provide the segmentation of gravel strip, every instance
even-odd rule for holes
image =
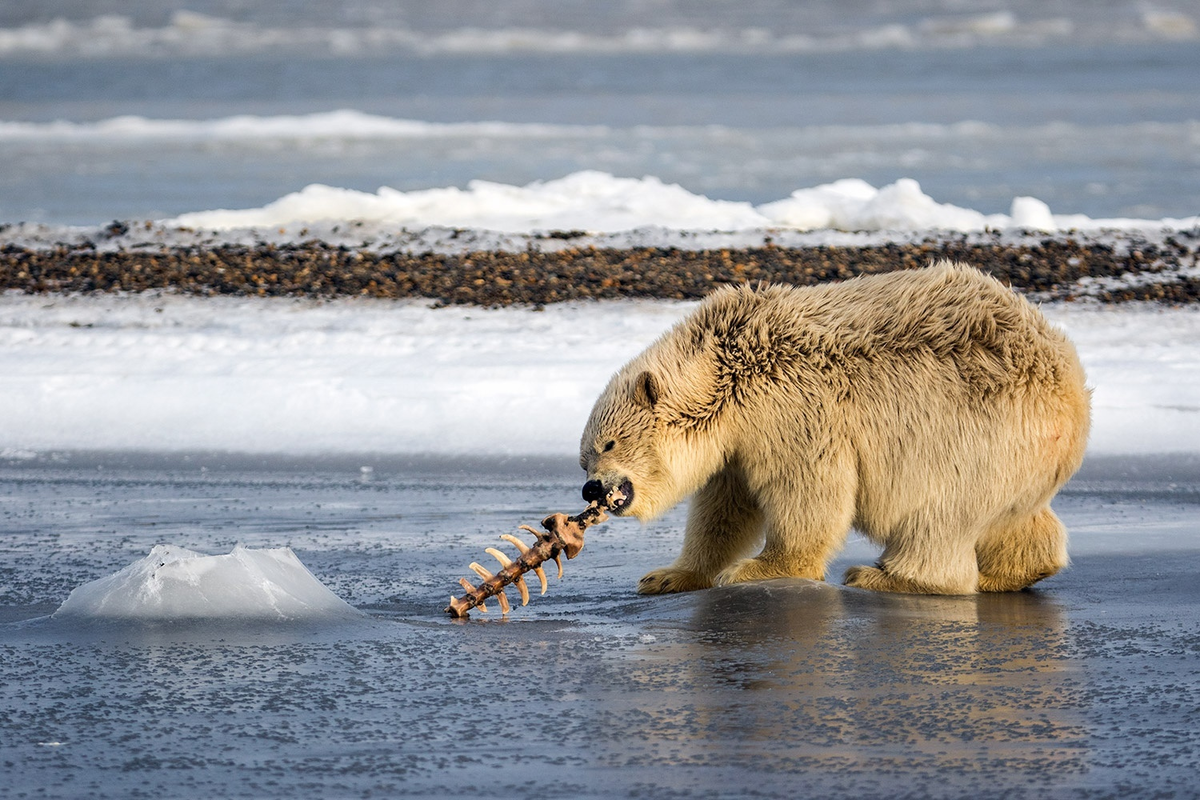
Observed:
[[[1055,237],[1012,243],[980,236],[940,237],[918,242],[863,245],[690,250],[667,247],[530,249],[517,252],[483,251],[454,254],[442,253],[381,252],[312,240],[296,243],[227,244],[100,249],[88,242],[31,248],[10,244],[0,247],[0,289],[25,293],[136,292],[162,290],[198,295],[244,295],[328,298],[352,296],[432,299],[436,304],[541,305],[572,300],[627,298],[695,299],[726,283],[763,282],[808,285],[866,274],[921,267],[942,257],[974,264],[1037,300],[1154,301],[1171,304],[1200,303],[1199,231],[1185,231],[1152,242],[1134,239],[1103,241]]]

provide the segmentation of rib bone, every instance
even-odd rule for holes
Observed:
[[[502,567],[508,567],[513,561],[503,553],[495,548],[486,548],[485,552],[495,557]]]
[[[522,576],[517,576],[514,583],[517,587],[522,599],[522,606],[528,605],[530,597],[528,588]]]
[[[509,542],[515,546],[522,555],[529,552],[530,548],[520,539],[510,534],[501,534],[500,538]],[[541,588],[541,595],[545,594],[548,588],[546,576],[542,568],[539,566],[531,570],[536,574],[539,579]],[[520,587],[524,585],[523,578],[519,582]],[[526,526],[520,526],[522,529],[531,530]],[[538,533],[534,531],[535,537]],[[486,612],[481,605],[480,608]],[[528,601],[526,600],[523,605]]]
[[[515,546],[521,554],[528,552],[530,548],[520,539],[510,534],[501,534],[500,538],[509,542]],[[527,526],[521,526],[521,528],[527,528]]]
[[[476,588],[465,578],[460,578],[459,583],[468,593],[475,592]],[[482,612],[486,613],[487,611],[486,607],[482,602],[478,606]],[[452,603],[454,599],[452,595],[451,599]]]
[[[517,587],[522,599],[522,606],[528,605],[529,600],[529,594],[528,589],[521,575],[517,575],[513,582]],[[495,557],[502,567],[508,567],[513,563],[511,559],[502,552],[494,548],[486,548],[485,552],[489,553]]]
[[[466,618],[470,609],[477,607],[486,612],[482,602],[493,596],[500,602],[502,614],[507,614],[511,609],[503,590],[506,586],[516,584],[522,596],[522,606],[528,602],[528,590],[522,577],[525,572],[533,571],[538,576],[543,594],[547,591],[547,581],[541,565],[551,559],[557,562],[560,580],[562,576],[561,554],[565,554],[568,559],[574,558],[583,547],[583,534],[587,527],[603,522],[608,518],[605,512],[625,500],[625,495],[615,487],[602,502],[594,501],[580,514],[573,516],[559,513],[546,517],[541,524],[545,531],[538,531],[528,526],[519,526],[536,537],[536,541],[531,547],[514,536],[504,534],[500,537],[513,544],[521,553],[515,561],[494,548],[485,550],[500,562],[502,569],[495,575],[473,561],[468,567],[484,580],[478,587],[469,588],[469,582],[461,581],[467,594],[461,599],[451,597],[450,605],[444,610],[455,618]]]

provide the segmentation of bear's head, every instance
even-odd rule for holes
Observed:
[[[694,314],[678,324],[617,372],[596,401],[581,438],[580,464],[587,474],[583,497],[589,502],[604,499],[615,488],[628,498],[611,511],[646,521],[661,515],[703,486],[724,465],[734,428],[722,410],[727,404],[729,391],[723,387],[719,343],[708,317]],[[731,295],[720,291],[714,296],[718,301]]]
[[[664,439],[663,422],[656,409],[662,398],[662,385],[653,372],[645,370],[624,370],[615,375],[594,406],[582,436],[580,448],[580,465],[588,475],[582,493],[586,501],[603,500],[612,489],[619,489],[624,496],[611,510],[618,515],[630,514],[644,520],[655,516],[663,510],[658,502],[659,488],[667,477],[660,447]]]

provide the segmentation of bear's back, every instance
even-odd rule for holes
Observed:
[[[969,341],[996,350],[1033,337],[1043,337],[1053,330],[1027,301],[991,277],[971,267],[944,263],[929,268],[862,277],[848,281],[789,293],[794,311],[824,325],[850,343],[860,340],[875,350],[888,349],[900,352],[929,348],[941,355]]]
[[[736,348],[739,359],[748,363],[778,363],[781,351],[803,354],[796,364],[815,359],[861,373],[867,364],[896,367],[906,362],[928,362],[952,369],[977,394],[986,395],[1015,385],[1083,379],[1073,347],[1031,304],[1001,283],[971,267],[944,262],[928,268],[854,278],[845,282],[809,287],[768,286],[728,288],[716,294],[699,310],[690,327],[694,332],[715,335],[717,347],[727,353]]]

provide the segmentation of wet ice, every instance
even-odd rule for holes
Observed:
[[[1187,794],[1197,768],[1195,654],[1200,646],[1195,458],[1124,457],[1092,460],[1054,504],[1073,534],[1073,566],[1029,592],[966,598],[890,597],[797,579],[651,599],[633,593],[641,572],[667,562],[678,551],[683,509],[649,526],[617,518],[599,528],[549,592],[503,620],[493,611],[456,624],[441,611],[465,565],[518,525],[579,502],[574,464],[563,461],[377,458],[368,482],[357,459],[256,459],[214,455],[139,458],[74,454],[69,460],[12,462],[0,469],[0,514],[9,537],[1,584],[5,624],[0,624],[0,747],[9,795],[226,797],[393,796],[441,797],[481,791],[560,797],[708,795],[827,796],[1101,796],[1115,787]],[[228,624],[115,624],[45,617],[75,586],[141,559],[156,541],[174,539],[199,552],[227,552],[235,536],[251,549],[289,545],[323,583],[366,615],[298,626],[266,620]],[[875,557],[872,548],[854,535],[830,574]]]

